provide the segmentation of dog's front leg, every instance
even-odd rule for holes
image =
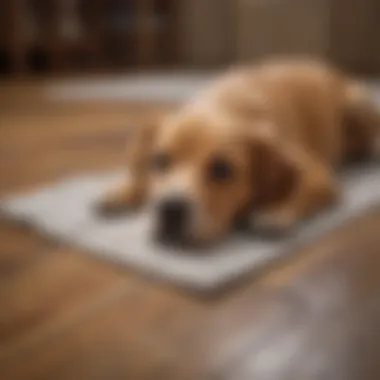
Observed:
[[[132,178],[124,181],[122,183],[106,192],[104,196],[100,199],[96,205],[96,208],[99,213],[105,216],[109,216],[136,209],[144,202],[146,194],[145,182],[138,178]]]
[[[135,209],[146,201],[148,186],[148,179],[150,167],[151,152],[153,143],[158,127],[156,123],[147,123],[134,131],[127,144],[127,159],[128,175],[122,183],[106,192],[102,198],[96,203],[96,208],[99,213],[105,215],[111,215],[126,211]]]

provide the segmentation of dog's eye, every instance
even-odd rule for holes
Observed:
[[[170,167],[171,163],[170,156],[164,153],[157,153],[152,157],[151,162],[151,166],[153,170],[158,172],[162,172],[166,170]]]
[[[209,165],[208,171],[208,175],[211,180],[216,181],[221,181],[226,180],[232,177],[233,175],[233,169],[232,165],[228,162],[222,159],[214,159]]]

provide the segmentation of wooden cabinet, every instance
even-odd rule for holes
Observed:
[[[238,0],[237,21],[237,61],[249,61],[273,55],[288,55],[297,54],[314,56],[323,58],[333,62],[343,69],[360,74],[380,74],[380,52],[378,40],[380,33],[380,2],[376,0]]]
[[[190,66],[201,67],[213,67],[227,64],[235,59],[236,16],[236,5],[235,0],[178,0],[179,4],[180,24],[179,33],[180,39],[179,48],[181,58],[183,62]]]
[[[326,57],[328,49],[329,15],[330,0],[238,0],[237,54],[237,60],[242,61],[260,59],[266,56],[288,54],[301,54]]]
[[[330,57],[339,65],[355,73],[366,74],[374,74],[378,75],[380,72],[380,46],[379,42],[380,30],[380,4],[379,0],[332,0],[330,31]]]
[[[177,62],[177,0],[0,0],[0,47],[0,71],[4,74],[15,73],[28,74],[73,71],[128,69],[152,67],[169,67]]]
[[[0,74],[38,74],[86,71],[107,71],[145,69],[166,69],[176,67],[210,68],[223,67],[231,64],[257,60],[267,56],[301,54],[326,58],[353,72],[380,73],[380,51],[377,40],[379,34],[380,0],[0,0]]]

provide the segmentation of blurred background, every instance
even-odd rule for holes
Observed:
[[[271,54],[310,54],[329,59],[346,69],[363,74],[372,74],[380,72],[380,52],[377,48],[377,37],[380,32],[378,20],[380,3],[376,0],[169,0],[0,0],[0,72],[2,76],[23,75],[45,75],[66,73],[108,72],[140,70],[169,70],[175,68],[215,68],[238,62],[257,59]]]
[[[106,260],[98,260],[81,249],[46,238],[30,228],[16,225],[0,216],[0,380],[58,379],[169,380],[287,380],[380,380],[380,233],[380,207],[375,207],[358,220],[354,219],[282,263],[277,264],[213,298],[195,295]],[[329,60],[345,70],[367,78],[379,100],[380,48],[380,0],[0,0],[0,196],[11,195],[81,173],[114,169],[124,164],[127,130],[146,121],[147,117],[173,110],[217,71],[233,64],[257,60],[271,55],[311,55]]]

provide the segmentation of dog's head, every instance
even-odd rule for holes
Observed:
[[[160,239],[170,242],[197,244],[207,244],[224,236],[234,225],[235,220],[251,212],[254,208],[276,199],[285,191],[291,167],[278,151],[276,142],[263,124],[257,128],[222,117],[214,118],[203,115],[180,115],[168,116],[150,130],[148,160],[149,182],[148,186],[150,210],[153,212],[154,231]],[[255,131],[264,130],[266,133],[256,133]]]

